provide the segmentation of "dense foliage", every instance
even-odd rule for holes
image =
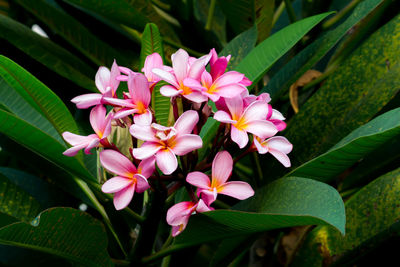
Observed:
[[[394,248],[399,245],[400,141],[400,14],[395,0],[293,0],[188,0],[106,0],[0,0],[0,264],[10,266],[40,265],[125,266],[205,266],[311,266],[384,264],[397,257]],[[143,150],[151,146],[157,149],[149,153]]]

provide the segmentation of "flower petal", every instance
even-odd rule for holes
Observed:
[[[134,180],[123,177],[117,176],[115,177],[110,179],[105,182],[102,186],[102,188],[101,188],[104,193],[115,193],[122,190],[123,189],[133,183],[133,181]]]
[[[232,119],[238,120],[242,115],[243,111],[243,101],[241,96],[236,96],[238,97],[228,98],[224,99],[226,105],[229,110],[230,114],[231,112]]]
[[[104,94],[106,91],[109,84],[111,74],[109,69],[103,66],[101,66],[97,72],[95,78],[95,82],[96,86],[101,93]]]
[[[113,118],[116,119],[120,119],[125,118],[125,117],[135,113],[137,110],[133,108],[124,108],[120,110],[115,113]]]
[[[232,172],[233,162],[231,155],[226,151],[222,151],[217,153],[212,163],[212,185],[216,186],[217,187],[220,185],[224,184],[228,179]]]
[[[246,199],[254,195],[254,191],[248,183],[240,181],[232,181],[227,183],[226,183],[219,188],[218,189],[219,193],[222,194],[226,195],[242,200]]]
[[[111,70],[110,75],[110,79],[109,83],[111,86],[113,91],[112,92],[113,97],[118,87],[120,82],[117,78],[121,73],[120,74],[119,68],[115,60],[114,61]]]
[[[81,149],[85,148],[88,144],[79,144],[81,145],[77,145],[70,148],[63,152],[63,155],[71,157],[75,156]]]
[[[190,201],[185,201],[176,204],[171,207],[167,212],[166,220],[169,225],[179,225],[183,223],[184,221],[188,221],[184,218],[190,216],[194,209],[193,208],[196,204]]]
[[[130,128],[129,130],[131,135],[136,138],[140,140],[147,141],[152,141],[157,142],[158,140],[155,136],[155,132],[152,128],[151,126],[147,126],[135,124],[133,124]]]
[[[208,100],[208,97],[202,94],[201,92],[197,91],[193,91],[192,93],[184,95],[183,96],[187,99],[191,101],[196,103],[200,103],[204,102]]]
[[[268,112],[268,105],[265,101],[261,100],[257,100],[249,105],[245,110],[243,113],[243,116],[246,121],[259,120],[265,120],[267,116]]]
[[[158,53],[154,53],[152,54],[147,56],[145,60],[144,66],[142,70],[149,81],[154,81],[154,82],[159,80],[159,78],[154,75],[152,71],[152,69],[157,68],[162,68],[163,64],[163,62],[161,57]]]
[[[206,189],[210,189],[210,178],[206,175],[203,173],[196,171],[197,172],[192,172],[187,175],[186,181],[191,184],[199,188]]]
[[[190,78],[185,78],[183,82],[184,86],[186,86],[192,89],[202,90],[203,88],[203,87],[198,80],[197,80]]]
[[[291,165],[291,163],[289,157],[284,153],[278,150],[273,149],[269,149],[269,152],[280,162],[286,167],[290,167]]]
[[[147,108],[151,100],[151,95],[149,87],[147,78],[142,74],[140,73],[136,73],[138,74],[130,74],[128,80],[128,87],[130,95],[134,102],[134,103],[141,102]]]
[[[86,94],[78,96],[72,99],[71,102],[75,103],[78,109],[85,109],[92,106],[99,105],[101,104],[101,102],[103,95],[101,94],[94,93],[90,94]]]
[[[121,210],[127,207],[131,201],[133,197],[135,190],[135,188],[136,184],[132,184],[132,185],[127,187],[120,191],[115,193],[114,196],[114,205],[117,210]]]
[[[266,154],[268,151],[268,147],[265,145],[262,144],[265,142],[261,143],[259,142],[255,136],[254,135],[253,141],[256,148],[259,154]]]
[[[62,136],[66,142],[73,146],[79,145],[82,144],[89,144],[92,140],[97,138],[97,135],[93,134],[88,136],[83,136],[75,134],[68,132],[64,132],[62,135]]]
[[[162,172],[167,175],[171,174],[172,173],[177,169],[178,165],[177,159],[174,153],[168,148],[167,149],[163,149],[158,151],[156,154],[156,159],[157,165]]]
[[[132,151],[132,155],[137,159],[141,160],[146,159],[150,157],[155,155],[161,148],[161,146],[157,143],[149,141],[144,143],[143,143],[140,148],[134,148]]]
[[[171,73],[165,70],[157,68],[153,68],[152,71],[152,72],[163,80],[169,83],[175,87],[179,87],[179,85],[177,81],[175,76]]]
[[[143,175],[139,174],[135,174],[134,176],[136,179],[136,187],[135,191],[139,193],[142,193],[147,190],[150,186],[147,180]]]
[[[209,206],[210,205],[217,199],[217,196],[218,194],[215,188],[213,190],[201,189],[198,191],[198,195],[202,196],[201,197],[201,200],[204,201],[205,205]]]
[[[103,133],[102,129],[103,123],[105,119],[106,115],[106,108],[102,105],[98,105],[91,110],[90,115],[90,123],[93,129],[97,135],[101,138],[102,138]]]
[[[267,140],[268,144],[268,147],[271,149],[278,150],[286,154],[290,153],[292,151],[293,147],[293,146],[285,137],[279,136],[274,136],[276,137],[272,137]]]
[[[175,139],[175,145],[171,147],[171,149],[176,155],[181,156],[185,155],[190,152],[195,150],[201,148],[203,144],[200,136],[192,134],[184,134],[186,135],[181,135]]]
[[[160,90],[161,95],[168,97],[171,97],[179,95],[181,92],[181,91],[176,89],[176,87],[169,85],[165,85],[161,87]]]
[[[193,130],[193,129],[198,122],[199,121],[199,117],[197,112],[193,110],[189,110],[185,112],[177,119],[177,120],[174,125],[174,127],[177,131],[178,135],[190,134]]]
[[[245,130],[250,133],[259,137],[262,139],[269,137],[274,136],[278,131],[274,124],[271,122],[264,120],[254,120],[249,122],[248,122],[246,127]]]
[[[218,121],[225,123],[236,123],[237,121],[231,119],[231,117],[227,112],[223,111],[219,110],[221,111],[217,111],[214,115],[213,118]]]
[[[100,142],[100,139],[98,138],[94,139],[87,145],[87,146],[84,150],[85,154],[90,154],[90,150],[93,148],[94,148],[98,146]]]
[[[113,150],[107,149],[109,150],[104,150],[100,152],[100,161],[103,167],[110,172],[114,173],[120,176],[127,177],[132,177],[137,172],[136,168],[130,160],[122,154],[114,150]]]
[[[183,82],[184,78],[188,77],[187,76],[188,63],[189,57],[188,53],[184,50],[180,48],[177,52],[172,55],[172,66],[176,77],[178,82]]]
[[[236,127],[232,125],[231,128],[231,137],[232,141],[234,141],[240,148],[244,148],[247,145],[248,141],[248,137],[247,132],[237,129]]]
[[[134,123],[138,125],[149,126],[151,125],[152,121],[152,114],[150,110],[146,110],[146,112],[141,114],[135,114],[134,117]]]
[[[143,175],[145,178],[149,178],[153,173],[155,170],[155,157],[150,157],[146,159],[145,159],[140,162],[138,167],[137,170],[138,173]]]
[[[243,91],[247,90],[245,87],[239,84],[229,84],[229,85],[217,87],[217,93],[222,97],[227,98],[231,98],[239,96]]]
[[[244,74],[234,71],[230,71],[225,73],[216,80],[215,80],[214,84],[218,87],[226,86],[227,85],[232,84],[236,84],[240,82],[243,79],[244,75]]]
[[[190,67],[187,76],[196,80],[200,80],[202,74],[205,70],[205,67],[210,59],[210,55],[205,55],[194,61],[192,65]]]

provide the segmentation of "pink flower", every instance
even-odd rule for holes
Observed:
[[[136,138],[145,141],[140,148],[133,149],[132,153],[135,158],[140,159],[145,159],[154,155],[156,156],[157,165],[164,174],[170,174],[176,170],[178,166],[176,155],[181,156],[186,154],[194,150],[202,147],[202,140],[199,135],[190,134],[197,123],[199,119],[197,112],[190,110],[185,112],[178,118],[173,127],[167,127],[154,123],[149,126],[138,125],[136,124],[132,125],[129,132]]]
[[[105,98],[107,102],[114,105],[124,107],[116,112],[113,119],[119,119],[125,117],[129,115],[134,114],[134,122],[137,124],[146,125],[150,125],[152,121],[152,114],[149,107],[151,100],[151,94],[148,83],[147,78],[143,74],[131,72],[128,77],[129,98],[123,100],[114,98]]]
[[[290,167],[291,165],[290,158],[286,155],[292,151],[293,145],[284,137],[280,136],[276,136],[270,138],[266,140],[263,140],[257,137],[254,137],[254,145],[257,149],[260,154],[264,154],[268,152],[270,153],[279,161],[286,167]]]
[[[233,165],[233,161],[231,155],[226,151],[220,151],[215,157],[212,164],[211,183],[209,177],[203,173],[199,172],[193,172],[189,173],[186,179],[187,182],[199,188],[197,192],[198,194],[204,201],[207,206],[208,206],[217,199],[217,194],[224,194],[241,200],[246,199],[254,195],[254,192],[250,185],[245,182],[239,181],[235,181],[227,182],[227,181],[231,174]]]
[[[268,112],[268,105],[263,101],[259,100],[252,103],[244,109],[244,104],[241,96],[233,98],[226,98],[224,99],[229,112],[221,110],[217,111],[214,115],[214,119],[221,122],[231,124],[231,139],[242,148],[246,146],[248,142],[248,132],[260,137],[264,138],[272,136],[276,134],[277,130],[273,123],[270,122],[265,119]]]
[[[168,210],[167,215],[167,223],[172,226],[172,236],[174,237],[181,233],[185,229],[190,217],[195,211],[200,213],[213,210],[213,208],[209,207],[200,199],[197,203],[188,201],[178,203],[173,206]]]
[[[160,93],[167,97],[171,97],[181,95],[186,98],[193,102],[200,103],[206,101],[207,97],[202,94],[199,90],[188,87],[184,85],[185,78],[191,78],[195,80],[200,80],[201,76],[205,69],[210,57],[209,55],[204,56],[198,59],[190,60],[187,52],[183,49],[179,49],[176,53],[171,56],[173,69],[172,73],[162,69],[158,68],[152,69],[152,72],[163,80],[171,84],[160,87]]]
[[[111,132],[111,126],[112,114],[106,115],[106,109],[103,105],[98,105],[91,110],[90,117],[90,122],[93,129],[95,133],[88,136],[84,136],[78,135],[68,132],[64,132],[62,135],[63,137],[72,147],[66,150],[63,154],[67,156],[75,156],[79,150],[84,149],[86,154],[90,154],[90,150],[95,147],[103,145],[109,145],[107,137]]]
[[[214,102],[219,101],[220,97],[229,98],[235,97],[241,94],[242,92],[247,91],[246,87],[239,83],[244,79],[244,74],[235,71],[231,71],[223,74],[219,76],[214,80],[212,76],[206,71],[204,71],[201,77],[201,83],[197,80],[190,78],[186,78],[184,81],[184,85],[191,88],[199,90],[204,95],[210,98]]]
[[[141,193],[148,189],[150,187],[146,178],[150,177],[155,170],[154,163],[154,157],[147,159],[139,163],[138,170],[135,166],[129,159],[120,153],[114,150],[105,150],[100,153],[100,162],[105,169],[117,175],[117,176],[106,181],[102,187],[102,191],[106,193],[114,193],[114,205],[117,210],[121,210],[128,206],[132,199],[135,191]]]
[[[74,98],[71,101],[76,104],[78,108],[83,109],[93,106],[103,104],[108,104],[104,101],[104,97],[112,98],[116,96],[116,91],[119,85],[119,81],[115,78],[120,75],[120,72],[118,66],[115,61],[112,66],[111,71],[107,68],[103,66],[101,66],[96,74],[95,79],[95,83],[97,88],[101,94],[95,93],[81,95]]]

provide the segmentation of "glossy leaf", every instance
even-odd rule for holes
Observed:
[[[268,38],[261,43],[254,49],[241,61],[236,70],[245,74],[253,83],[253,85],[262,78],[262,77],[276,61],[288,51],[310,30],[321,21],[333,12],[328,12],[301,20],[286,27]]]
[[[191,218],[185,231],[177,237],[173,246],[182,248],[216,240],[233,237],[240,235],[256,233],[274,229],[301,225],[318,224],[327,224],[333,226],[344,234],[345,220],[344,205],[340,196],[336,190],[328,185],[323,183],[308,179],[295,177],[286,178],[280,179],[261,189],[256,192],[254,197],[241,202],[232,208],[235,210],[217,210],[196,215]]]
[[[369,153],[378,148],[390,139],[395,138],[400,135],[400,108],[388,112],[374,119],[368,123],[360,127],[344,138],[327,152],[300,166],[288,174],[288,176],[298,176],[312,178],[327,183]]]
[[[398,232],[400,226],[398,220],[398,215],[400,211],[400,168],[380,177],[366,186],[349,199],[345,204],[347,217],[346,228],[346,234],[344,237],[338,232],[324,226],[314,229],[308,236],[305,242],[293,262],[293,266],[321,266],[323,262],[341,262],[340,266],[346,265],[346,262],[350,262],[391,236],[394,232]]]
[[[6,40],[25,53],[58,74],[70,80],[76,84],[91,91],[97,91],[94,85],[92,75],[94,78],[94,70],[83,62],[77,57],[62,47],[54,43],[48,39],[39,35],[24,25],[0,14],[0,37]]]
[[[0,244],[25,248],[47,253],[66,259],[75,264],[79,264],[87,266],[113,266],[107,252],[107,237],[103,225],[92,217],[85,213],[71,208],[52,208],[41,213],[31,224],[23,223],[17,223],[4,227],[0,229]]]
[[[86,168],[74,157],[65,157],[62,153],[67,149],[55,139],[43,131],[10,113],[0,109],[0,132],[22,145],[26,147],[61,168],[82,179],[90,182],[96,181],[96,178],[90,175]]]
[[[61,99],[42,83],[28,72],[8,58],[0,56],[0,80],[2,87],[0,94],[0,102],[4,105],[15,115],[45,132],[50,135],[64,145],[64,142],[60,136],[63,132],[68,131],[79,133],[78,128],[71,114]]]
[[[346,33],[358,22],[373,10],[383,0],[366,0],[359,4],[353,12],[342,24],[326,33],[299,53],[291,60],[275,75],[273,77],[266,87],[264,87],[261,91],[270,93],[272,99],[277,98],[284,92],[288,90],[290,86],[296,82],[305,72],[313,67],[329,50],[333,48]]]
[[[142,69],[143,68],[146,57],[154,53],[159,53],[164,62],[164,54],[162,38],[159,31],[158,26],[152,23],[148,23],[145,28],[142,35],[142,39],[140,57],[140,69]]]
[[[272,27],[273,15],[274,17],[275,1],[273,0],[256,0],[255,3],[255,22],[257,26],[258,34],[258,43],[259,43],[266,39],[270,34]]]
[[[22,189],[13,183],[11,181],[1,174],[0,175],[0,213],[2,213],[13,217],[20,221],[29,222],[34,219],[41,210],[40,205],[35,198],[34,198]]]
[[[292,165],[296,166],[327,150],[354,129],[366,123],[387,103],[394,97],[399,90],[400,78],[400,48],[398,44],[400,40],[400,36],[392,33],[400,30],[400,17],[399,15],[377,31],[356,50],[327,80],[324,84],[300,109],[289,124],[285,135],[293,144],[295,148],[291,154]]]
[[[228,22],[232,30],[236,35],[250,28],[254,25],[255,21],[255,0],[220,0],[218,2],[222,10],[225,14]]]
[[[55,32],[63,37],[68,42],[97,65],[103,65],[110,67],[115,58],[120,65],[130,65],[132,59],[127,58],[127,56],[120,53],[112,47],[95,36],[77,20],[65,12],[54,2],[50,3],[43,0],[37,0],[27,1],[17,0],[16,2],[30,12]]]

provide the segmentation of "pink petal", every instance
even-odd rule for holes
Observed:
[[[139,74],[130,74],[128,80],[128,86],[129,92],[131,97],[135,103],[140,102],[142,102],[145,106],[146,108],[149,104],[151,100],[151,95],[149,87],[147,78],[142,74],[138,73]]]
[[[96,86],[101,93],[103,94],[106,92],[108,85],[109,87],[110,76],[111,74],[109,69],[103,66],[101,66],[97,72],[95,78],[95,82]]]
[[[100,142],[100,139],[96,138],[97,139],[93,139],[87,146],[84,150],[85,154],[90,154],[90,150],[98,146]]]
[[[274,124],[278,131],[283,131],[286,127],[287,126],[285,122],[280,120],[268,120]]]
[[[120,191],[115,193],[114,196],[114,205],[116,209],[117,210],[121,210],[127,207],[131,201],[133,197],[135,190],[135,184],[131,184],[133,185],[127,187]]]
[[[187,110],[189,111],[184,112],[177,120],[174,125],[174,128],[178,131],[178,135],[189,134],[193,131],[193,129],[198,122],[199,121],[199,117],[197,112],[193,110]]]
[[[183,223],[177,226],[172,226],[172,230],[171,235],[173,237],[175,237],[184,231],[187,225],[189,219],[189,215],[186,219],[186,221],[182,222]]]
[[[256,148],[259,154],[266,154],[268,151],[268,147],[259,142],[255,136],[253,140],[253,141]]]
[[[133,108],[136,106],[133,104],[131,99],[120,99],[108,97],[106,97],[102,100],[107,104],[122,107],[126,107]]]
[[[201,197],[201,200],[204,201],[205,205],[209,206],[210,205],[217,199],[217,195],[218,195],[216,188],[212,189],[214,190],[200,189],[198,192],[198,193]]]
[[[271,98],[269,94],[267,93],[264,93],[260,94],[257,98],[257,100],[262,100],[268,103],[271,101]]]
[[[176,155],[181,156],[185,155],[190,152],[195,150],[201,148],[203,144],[200,136],[192,134],[184,134],[186,135],[181,135],[175,139],[175,145],[171,147],[171,149]]]
[[[212,85],[213,81],[213,79],[211,75],[206,71],[205,70],[202,74],[201,78],[201,82],[202,82],[204,86],[209,87]]]
[[[94,94],[86,94],[78,96],[72,99],[71,102],[72,102],[76,104],[77,108],[81,109],[85,109],[92,106],[99,105],[101,104],[101,100],[103,96],[100,94],[92,93]]]
[[[147,56],[145,60],[144,66],[142,70],[149,81],[157,81],[160,79],[152,73],[152,69],[157,68],[162,68],[163,64],[163,62],[161,57],[158,53],[154,53],[152,54]]]
[[[225,98],[231,98],[239,96],[243,91],[247,90],[246,88],[239,84],[231,84],[229,85],[228,85],[220,87],[217,88],[217,93],[221,96]]]
[[[163,80],[169,83],[175,87],[179,87],[178,81],[177,81],[175,76],[171,73],[165,70],[157,68],[153,68],[152,71],[152,72]]]
[[[215,209],[211,207],[208,206],[210,205],[206,205],[206,203],[201,199],[199,199],[199,200],[196,207],[196,211],[200,213],[201,213],[205,212],[210,211]]]
[[[161,87],[160,90],[161,95],[165,96],[166,97],[171,97],[179,95],[181,92],[181,91],[176,89],[176,87],[169,85],[165,85]]]
[[[100,152],[100,161],[103,167],[110,172],[114,173],[120,176],[127,177],[132,177],[137,172],[136,168],[130,160],[126,157],[117,151],[108,149],[109,150],[104,150]]]
[[[147,190],[150,186],[147,180],[143,175],[139,174],[135,174],[134,177],[135,179],[136,177],[136,187],[135,191],[139,193],[142,193]]]
[[[213,118],[218,121],[225,123],[235,123],[238,121],[232,120],[230,115],[224,111],[222,111],[220,110],[215,113]]]
[[[226,195],[242,200],[246,199],[254,195],[254,191],[248,183],[240,181],[232,181],[223,185],[219,188],[218,189],[219,193],[222,194]]]
[[[278,150],[273,149],[269,149],[269,152],[280,162],[286,167],[290,167],[291,165],[291,163],[289,157],[284,153]]]
[[[135,113],[137,111],[136,109],[128,108],[124,108],[116,112],[113,118],[116,119],[121,119],[126,117],[130,115]]]
[[[212,166],[212,184],[216,186],[223,184],[227,181],[232,172],[233,162],[231,155],[226,151],[222,151],[217,153],[213,161]]]
[[[203,173],[196,171],[197,172],[192,172],[187,175],[186,181],[191,184],[199,188],[206,189],[210,189],[210,180],[208,176]]]
[[[236,127],[232,125],[231,128],[231,139],[236,143],[237,143],[240,148],[244,148],[247,145],[248,141],[248,137],[247,132],[237,129]]]
[[[168,148],[166,149],[162,149],[158,151],[156,155],[156,159],[157,165],[162,172],[167,175],[171,174],[172,173],[177,169],[178,165],[177,159],[174,153]]]
[[[259,120],[265,120],[266,117],[268,113],[268,105],[265,101],[259,100],[257,100],[249,105],[245,110],[243,113],[243,116],[246,121]]]
[[[204,102],[208,100],[207,96],[204,96],[201,92],[195,91],[192,92],[192,93],[185,95],[183,95],[185,98],[191,101],[196,103],[200,103]]]
[[[160,144],[153,142],[149,141],[144,143],[143,143],[140,148],[134,148],[132,151],[132,155],[137,159],[141,160],[146,159],[150,157],[155,155],[162,147],[161,148]]]
[[[286,119],[278,110],[272,109],[272,114],[270,118],[272,120],[284,120]]]
[[[240,83],[245,86],[246,86],[246,87],[251,85],[253,83],[246,77],[244,77],[242,81]]]
[[[109,113],[105,119],[103,123],[101,131],[103,132],[102,138],[104,139],[105,138],[110,135],[111,131],[111,122],[113,119],[114,118],[112,113]]]
[[[185,78],[183,82],[184,86],[186,86],[192,89],[202,90],[203,88],[203,87],[198,80],[197,80],[190,78]]]
[[[222,75],[225,71],[227,67],[228,61],[224,58],[219,58],[212,64],[210,69],[212,70],[210,72],[213,79],[216,79]]]
[[[274,124],[268,121],[264,120],[255,120],[248,122],[246,127],[245,130],[261,138],[262,139],[269,137],[274,136],[278,131]]]
[[[291,152],[293,148],[293,146],[285,137],[279,136],[274,136],[276,137],[272,137],[267,140],[268,144],[268,147],[271,149],[277,150],[287,154]]]
[[[229,71],[221,76],[214,82],[217,87],[220,87],[225,86],[230,84],[234,84],[238,83],[243,79],[244,75],[244,74],[234,71]]]
[[[117,78],[122,73],[120,73],[118,65],[117,66],[115,59],[114,61],[111,69],[110,76],[110,84],[112,88],[112,94],[114,97],[115,91],[116,91],[118,87],[120,82]]]
[[[134,123],[138,125],[148,126],[151,125],[152,121],[152,112],[151,114],[150,110],[146,110],[146,112],[142,114],[135,114],[134,117]]]
[[[209,60],[210,60],[210,56],[208,55],[206,55],[194,61],[192,65],[191,65],[188,73],[187,76],[196,80],[200,80],[202,74],[205,70],[205,66],[207,65]]]
[[[153,141],[157,142],[158,140],[155,136],[155,132],[152,128],[151,126],[147,126],[134,124],[130,127],[130,130],[129,130],[132,136],[140,140],[147,141]]]
[[[106,115],[106,108],[102,105],[98,105],[91,110],[90,115],[90,123],[93,129],[98,136],[102,136],[103,134],[103,123],[105,119]]]
[[[149,178],[153,173],[155,170],[155,158],[154,156],[143,160],[140,162],[138,167],[137,170],[138,173],[143,175],[145,178]]]
[[[243,101],[241,96],[238,96],[233,98],[228,98],[224,99],[227,107],[232,116],[232,119],[238,120],[242,115],[243,111]]]
[[[178,82],[182,82],[187,76],[187,70],[189,57],[188,53],[184,50],[183,49],[179,49],[176,53],[173,54],[172,61],[172,66],[176,77]]]
[[[183,224],[181,223],[187,219],[184,218],[190,216],[193,211],[193,208],[196,204],[190,201],[184,201],[186,202],[181,202],[174,205],[170,208],[167,212],[166,220],[169,225],[178,225]]]
[[[102,191],[105,193],[115,193],[122,190],[123,189],[133,183],[133,181],[134,180],[123,177],[117,176],[115,177],[110,179],[105,182],[102,186]]]
[[[79,151],[87,146],[87,144],[79,144],[81,145],[77,145],[70,148],[63,152],[63,155],[71,157],[75,156]]]
[[[75,134],[68,132],[64,132],[62,135],[65,141],[74,146],[82,144],[86,144],[86,145],[92,141],[93,139],[97,139],[97,135],[93,134],[88,136],[83,136]]]

